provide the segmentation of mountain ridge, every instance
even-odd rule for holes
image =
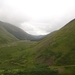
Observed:
[[[3,27],[7,32],[8,30],[8,34],[9,33],[15,37],[20,40],[27,40],[36,41],[41,40],[44,36],[39,35],[41,36],[34,36],[30,34],[27,33],[20,28],[11,24],[4,22],[0,21],[0,26]]]

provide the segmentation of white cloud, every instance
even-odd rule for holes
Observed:
[[[0,20],[14,24],[20,27],[24,30],[31,34],[45,34],[60,28],[71,20],[75,18],[75,0],[0,0]]]
[[[46,25],[45,26],[43,22],[43,24],[31,22],[24,22],[26,23],[22,23],[20,27],[27,32],[34,35],[40,35],[38,34],[43,35],[44,35],[48,33],[45,29],[47,28],[45,27]]]

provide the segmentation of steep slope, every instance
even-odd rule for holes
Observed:
[[[43,36],[38,37],[40,36],[34,36],[27,33],[21,29],[20,28],[8,23],[2,22],[0,22],[0,23],[5,29],[6,30],[17,38],[21,40],[35,40],[33,41],[39,40],[43,38]]]
[[[0,45],[3,44],[12,42],[20,40],[18,39],[13,35],[6,30],[3,26],[2,24],[4,23],[0,22]]]
[[[65,25],[64,27],[57,31],[52,34],[38,43],[37,45],[34,49],[38,50],[37,51],[36,55],[38,56],[36,58],[38,59],[36,60],[47,64],[48,65],[75,65],[75,20],[72,20],[72,21]]]

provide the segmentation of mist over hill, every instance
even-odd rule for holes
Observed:
[[[34,40],[35,41],[40,40],[44,37],[41,35],[37,36],[33,35],[31,35],[27,33],[20,28],[8,23],[0,21],[0,28],[1,28],[5,29],[0,31],[3,32],[4,32],[4,30],[8,33],[15,37],[16,38],[20,40]],[[3,33],[3,35],[6,35],[6,33]],[[9,35],[9,37],[10,37],[10,36]]]

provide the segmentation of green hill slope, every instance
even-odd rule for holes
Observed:
[[[11,42],[18,41],[18,40],[15,36],[10,33],[4,28],[2,24],[4,23],[0,22],[0,44],[10,43]]]
[[[39,61],[41,59],[43,60],[40,62],[43,62],[49,65],[75,65],[75,20],[73,20],[70,22],[62,28],[59,30],[55,32],[43,40],[39,42],[37,46],[34,48],[39,50],[37,54],[36,52],[37,56],[37,60]]]
[[[0,70],[1,68],[0,72],[1,74],[5,73],[9,74],[10,75],[11,72],[14,73],[18,72],[17,73],[16,75],[19,73],[19,75],[23,74],[21,73],[28,75],[26,74],[33,75],[48,75],[50,74],[53,75],[75,75],[75,20],[73,20],[67,24],[62,28],[59,30],[54,32],[49,35],[44,39],[37,43],[38,42],[26,41],[22,41],[14,42],[12,46],[12,43],[8,44],[3,47],[0,47]],[[3,26],[2,29],[4,29]],[[48,74],[48,71],[50,73]],[[14,75],[16,74],[11,74]],[[3,74],[5,75],[7,74]]]
[[[20,40],[30,40],[35,41],[43,39],[44,36],[40,35],[41,36],[37,36],[31,35],[27,33],[20,28],[8,23],[2,22],[0,20],[0,25],[8,32]]]

